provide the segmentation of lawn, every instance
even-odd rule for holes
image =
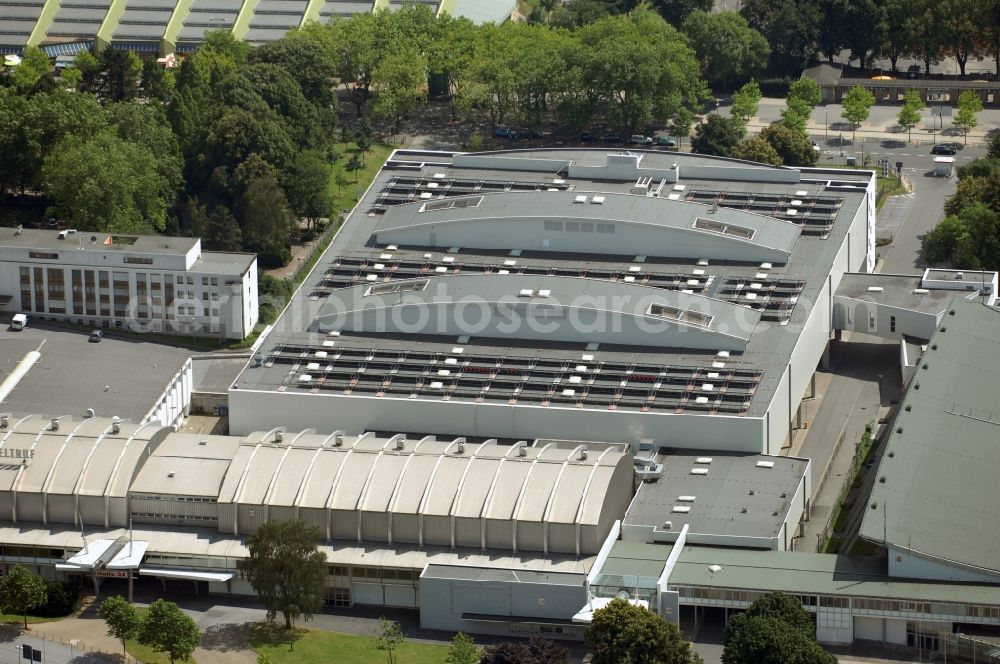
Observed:
[[[23,616],[19,614],[12,614],[0,613],[0,623],[11,623],[21,625],[23,626],[24,622]],[[63,619],[60,617],[39,617],[28,615],[27,620],[28,624],[42,623],[54,621]]]
[[[384,664],[387,660],[386,652],[375,648],[375,638],[297,628],[289,631],[277,624],[259,624],[254,628],[248,643],[256,652],[269,654],[277,664],[299,664],[303,662],[311,662],[337,664]],[[448,646],[405,642],[395,651],[395,661],[407,664],[443,664],[449,650]]]
[[[360,170],[352,172],[345,170],[352,155],[357,152],[357,146],[353,143],[336,143],[335,149],[339,157],[334,164],[329,185],[329,190],[333,198],[333,209],[335,214],[339,211],[348,212],[354,207],[381,167],[396,146],[385,144],[373,143],[368,152],[364,156],[364,166]],[[337,175],[341,175],[346,183],[338,188],[337,181]]]

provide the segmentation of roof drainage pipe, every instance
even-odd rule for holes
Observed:
[[[17,386],[20,381],[41,357],[39,350],[35,350],[27,353],[14,369],[0,385],[0,403],[2,403],[6,398]]]

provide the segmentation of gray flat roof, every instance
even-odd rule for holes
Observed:
[[[703,452],[696,454],[662,454],[657,457],[664,467],[659,480],[642,482],[623,520],[623,524],[650,526],[662,531],[665,521],[671,521],[671,532],[680,531],[684,524],[689,524],[689,533],[771,538],[778,535],[796,491],[806,472],[809,462],[805,459],[756,455],[740,455]],[[706,475],[692,475],[692,469],[708,470]],[[673,512],[674,507],[689,508],[689,513]],[[761,462],[774,465],[770,467],[757,466]],[[711,459],[710,463],[699,463],[699,459]]]
[[[0,333],[0,379],[5,378],[29,352],[41,348],[41,358],[0,405],[0,410],[16,414],[72,415],[81,418],[88,408],[93,408],[98,416],[113,416],[139,421],[147,415],[171,381],[189,359],[189,350],[127,338],[116,338],[113,331],[107,329],[101,343],[88,343],[88,330],[76,330],[52,326],[29,315],[29,325],[21,331],[9,331],[6,318]]]
[[[15,228],[0,228],[0,246],[33,249],[62,249],[112,251],[119,251],[125,253],[187,254],[199,239],[185,237],[115,234],[88,232],[82,231],[69,235],[64,239],[59,239],[60,230],[23,229],[19,233]]]
[[[1000,408],[997,401],[997,387],[1000,383],[1000,356],[997,352],[997,342],[1000,337],[1000,311],[975,302],[955,302],[930,341],[903,400],[882,457],[861,530],[862,537],[950,563],[995,571],[1000,570],[1000,502],[997,498],[996,482],[1000,474]]]
[[[862,273],[847,273],[843,277],[836,292],[837,295],[867,302],[895,306],[929,314],[941,314],[955,298],[963,298],[969,294],[959,291],[923,288],[921,275],[901,275],[877,273],[866,274]]]
[[[195,356],[193,360],[193,391],[208,393],[226,393],[244,366],[247,362],[247,358],[239,356],[231,358],[214,357],[201,357]]]
[[[805,201],[827,222],[796,240],[789,261],[762,271],[758,264],[714,260],[703,266],[692,260],[651,259],[647,257],[527,252],[517,256],[468,248],[449,250],[372,244],[371,239],[381,222],[380,209],[419,199],[419,193],[444,187],[463,193],[562,187],[578,192],[628,194],[636,180],[594,180],[557,173],[564,163],[598,167],[617,149],[522,150],[496,153],[505,157],[553,161],[552,172],[452,165],[452,153],[410,151],[396,153],[378,175],[260,348],[263,358],[291,344],[321,349],[327,335],[306,330],[303,321],[313,321],[323,301],[335,290],[364,283],[416,278],[445,265],[453,272],[483,272],[502,279],[504,272],[580,276],[625,282],[636,265],[650,278],[646,283],[673,290],[688,289],[708,297],[761,308],[763,317],[754,327],[745,351],[728,359],[726,368],[740,367],[760,374],[744,414],[762,418],[779,384],[803,326],[826,284],[828,275],[853,219],[866,203],[864,187],[871,172],[803,168],[799,182],[770,182],[700,178],[685,175],[713,165],[748,177],[770,169],[703,155],[644,151],[642,168],[667,169],[678,163],[684,188],[681,200],[706,203],[721,199],[720,208],[734,207],[790,219],[803,219],[803,215],[782,217],[794,199]],[[497,357],[512,355],[570,361],[590,353],[594,362],[615,363],[641,362],[650,365],[708,367],[716,360],[714,352],[604,347],[588,352],[584,347],[536,342],[529,344],[474,337],[464,344],[465,352]],[[339,345],[393,352],[449,353],[455,338],[394,338],[386,335],[366,334],[343,337]],[[285,390],[288,366],[266,363],[246,368],[239,377],[240,389]],[[763,291],[752,291],[753,283],[760,283]],[[761,293],[756,299],[746,299],[751,292]],[[784,178],[789,169],[777,169]]]

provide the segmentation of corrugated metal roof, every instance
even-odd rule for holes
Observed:
[[[698,547],[685,547],[669,579],[670,586],[689,585],[795,593],[862,597],[935,602],[959,602],[996,605],[1000,604],[1000,586],[914,582],[889,578],[875,559],[809,553]],[[719,565],[722,569],[715,572],[709,570],[709,565]],[[670,547],[662,548],[665,557]]]

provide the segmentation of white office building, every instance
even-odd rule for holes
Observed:
[[[202,252],[200,238],[124,235],[67,231],[0,228],[0,310],[101,328],[237,339],[245,338],[257,323],[258,305],[256,255],[239,253]]]

